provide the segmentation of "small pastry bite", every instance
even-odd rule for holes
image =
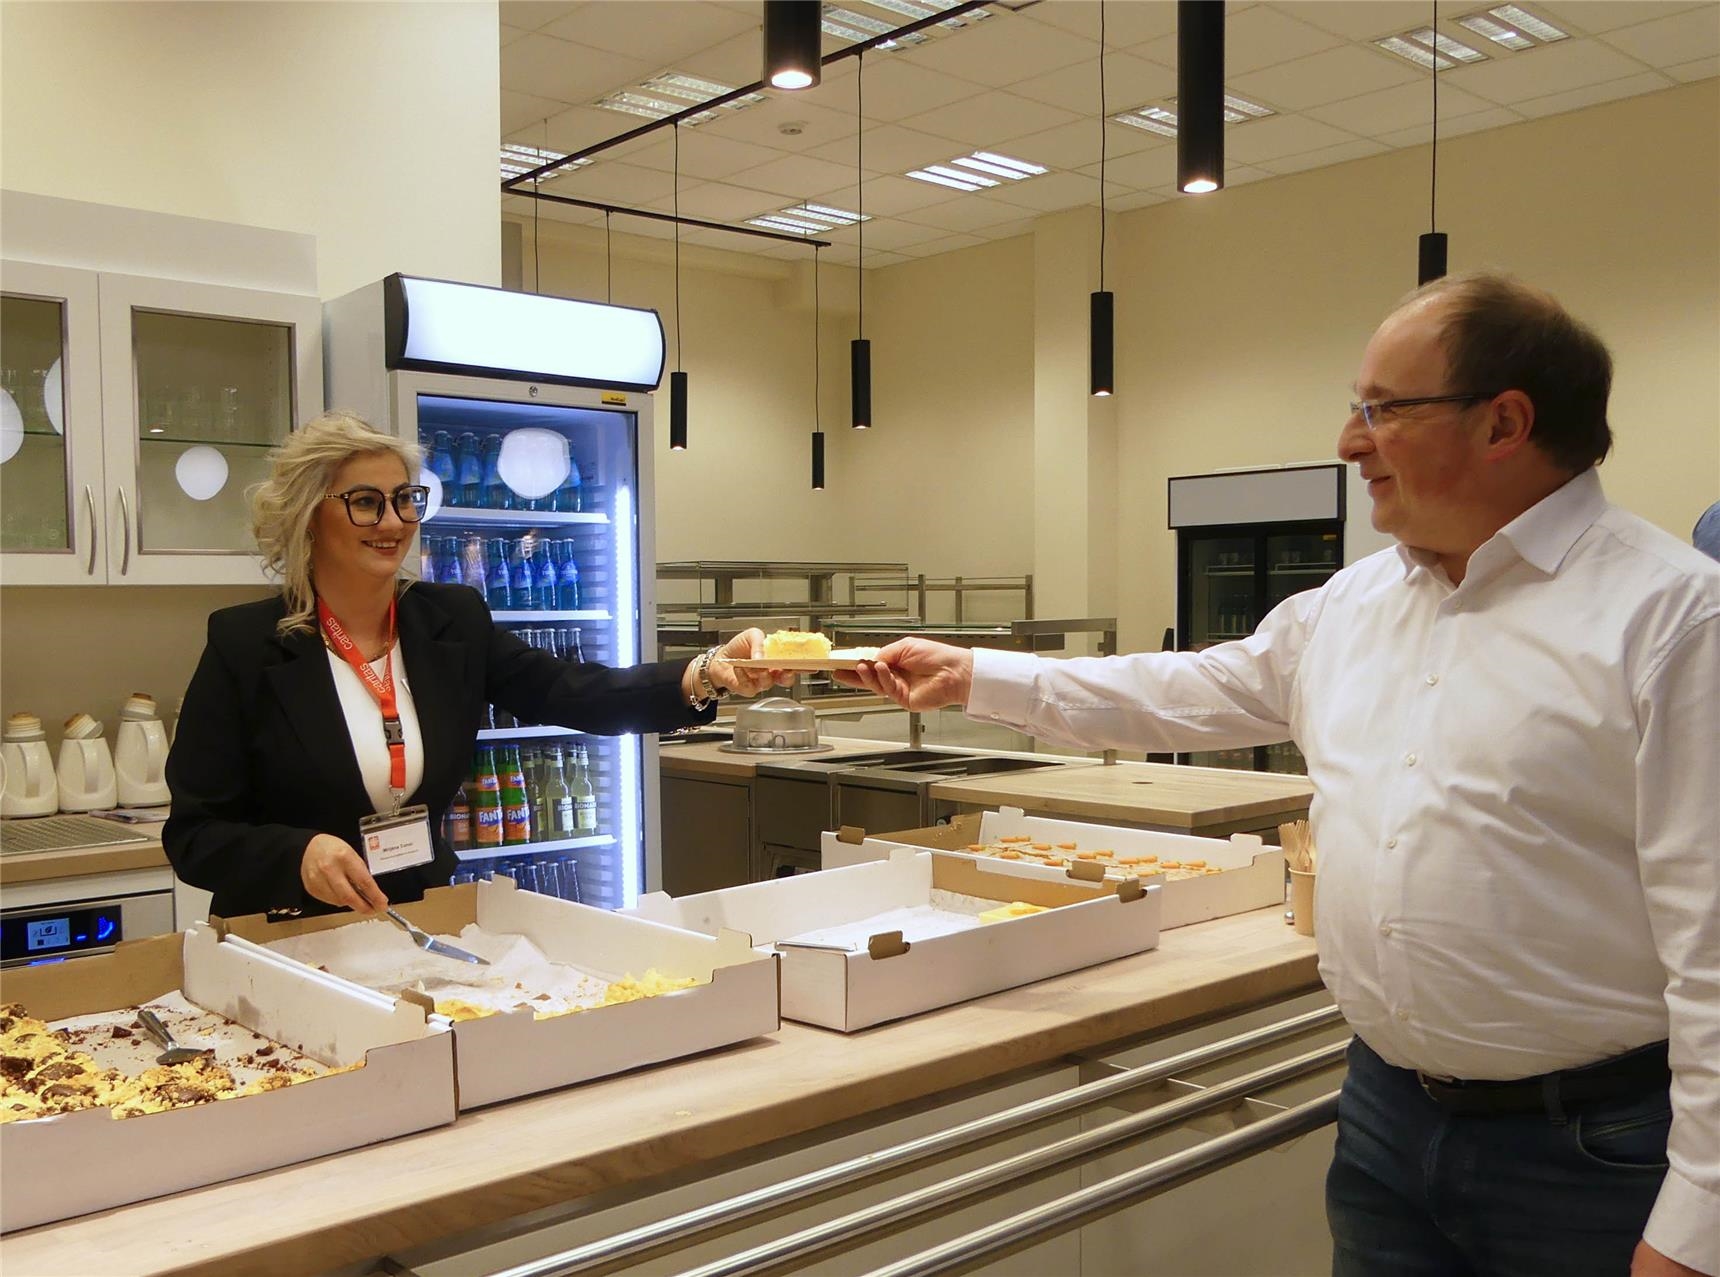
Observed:
[[[819,633],[784,630],[779,630],[767,636],[764,641],[762,652],[763,658],[800,659],[824,659],[829,657],[832,647],[829,638]]]
[[[1008,920],[1047,911],[1047,907],[1018,901],[983,912],[978,916],[981,922],[988,923]]]
[[[998,853],[998,858],[1014,860],[1020,860],[1022,857],[1022,853],[1014,849],[1007,849]]]
[[[1071,841],[1069,842],[1061,842],[1055,845],[1060,849],[1070,851],[1077,850],[1078,843]]]

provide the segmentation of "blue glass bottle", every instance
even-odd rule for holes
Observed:
[[[565,539],[561,544],[562,559],[557,578],[555,607],[561,611],[576,611],[580,609],[580,588],[579,571],[574,552],[574,542]]]
[[[582,478],[577,459],[570,454],[569,459],[569,472],[553,495],[553,510],[561,512],[579,512],[582,508]]]
[[[488,562],[486,597],[491,610],[512,610],[515,605],[513,601],[510,574],[506,556],[506,539],[497,538],[490,542]]]
[[[457,483],[457,501],[449,497],[450,503],[469,508],[477,508],[481,502],[482,478],[482,459],[477,438],[473,432],[463,432],[458,436],[454,453]]]
[[[514,508],[513,493],[499,473],[500,437],[491,435],[485,439],[482,452],[482,503],[484,508],[503,510]]]
[[[531,559],[532,541],[527,537],[521,537],[514,545],[511,583],[514,608],[518,610],[534,610],[540,606],[540,597],[536,587],[536,576]]]
[[[449,432],[444,430],[437,430],[432,437],[426,460],[426,465],[442,485],[444,503],[458,505],[458,471]]]

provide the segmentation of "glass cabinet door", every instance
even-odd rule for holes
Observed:
[[[1247,637],[1259,619],[1255,614],[1255,539],[1247,537],[1194,538],[1189,547],[1190,580],[1188,584],[1191,603],[1184,646],[1196,650],[1209,644]]]
[[[102,440],[96,274],[42,263],[0,262],[0,547],[6,584],[76,584],[105,578],[97,557],[102,503]]]

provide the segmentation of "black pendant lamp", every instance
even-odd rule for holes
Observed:
[[[1430,182],[1430,231],[1420,235],[1418,243],[1418,286],[1447,275],[1447,235],[1436,230],[1437,222],[1437,130],[1438,123],[1437,85],[1439,54],[1436,47],[1432,54],[1431,69],[1432,93],[1432,138]],[[1437,0],[1434,0],[1432,30],[1437,32]]]
[[[773,87],[785,90],[799,90],[818,86],[821,74],[821,31],[822,5],[819,0],[764,0],[764,79]]]
[[[1223,128],[1225,3],[1221,0],[1178,0],[1178,89],[1177,120],[1178,188],[1185,193],[1198,194],[1220,190],[1224,183]]]
[[[1101,139],[1099,187],[1100,234],[1099,249],[1099,290],[1090,295],[1090,394],[1095,397],[1110,397],[1114,389],[1114,359],[1113,294],[1105,289],[1106,207],[1106,162],[1107,158],[1106,105],[1104,58],[1106,41],[1104,0],[1099,1],[1100,44],[1099,53],[1099,124]]]
[[[825,466],[824,435],[821,426],[820,399],[821,395],[820,360],[820,310],[819,287],[819,248],[815,244],[813,254],[814,313],[813,335],[814,341],[814,430],[812,438],[812,489],[819,492],[825,488]]]
[[[865,338],[864,321],[864,261],[863,139],[864,135],[863,92],[864,53],[857,56],[856,86],[857,90],[857,116],[856,173],[858,252],[856,264],[858,311],[858,336],[851,343],[851,427],[856,430],[870,429],[872,423],[870,342]],[[815,470],[821,470],[821,462],[815,459]]]
[[[670,451],[685,451],[688,446],[688,376],[681,368],[683,350],[681,332],[679,210],[678,209],[679,177],[678,153],[679,123],[673,127],[674,143],[674,264],[676,347],[676,370],[670,375]]]

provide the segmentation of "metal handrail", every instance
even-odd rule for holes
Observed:
[[[967,1271],[999,1253],[1016,1250],[1027,1243],[1052,1236],[1229,1165],[1255,1153],[1304,1135],[1336,1121],[1339,1093],[1335,1091],[1181,1152],[1170,1155],[872,1271],[864,1277],[932,1277],[936,1274]]]
[[[1282,1084],[1342,1061],[1348,1043],[1337,1043],[1053,1142],[764,1243],[750,1249],[683,1272],[677,1277],[738,1277],[761,1272],[829,1248],[850,1243],[881,1229],[896,1228],[923,1215],[957,1206],[989,1190],[1019,1182],[1025,1178],[1081,1162],[1195,1116],[1239,1103],[1258,1091]]]
[[[1216,1063],[1342,1021],[1335,1006],[1311,1011],[1089,1083],[761,1188],[525,1263],[492,1275],[496,1277],[565,1277],[683,1242],[699,1234],[740,1222],[851,1183],[968,1148],[996,1136],[1019,1133],[1021,1129],[1159,1082],[1179,1073]]]

